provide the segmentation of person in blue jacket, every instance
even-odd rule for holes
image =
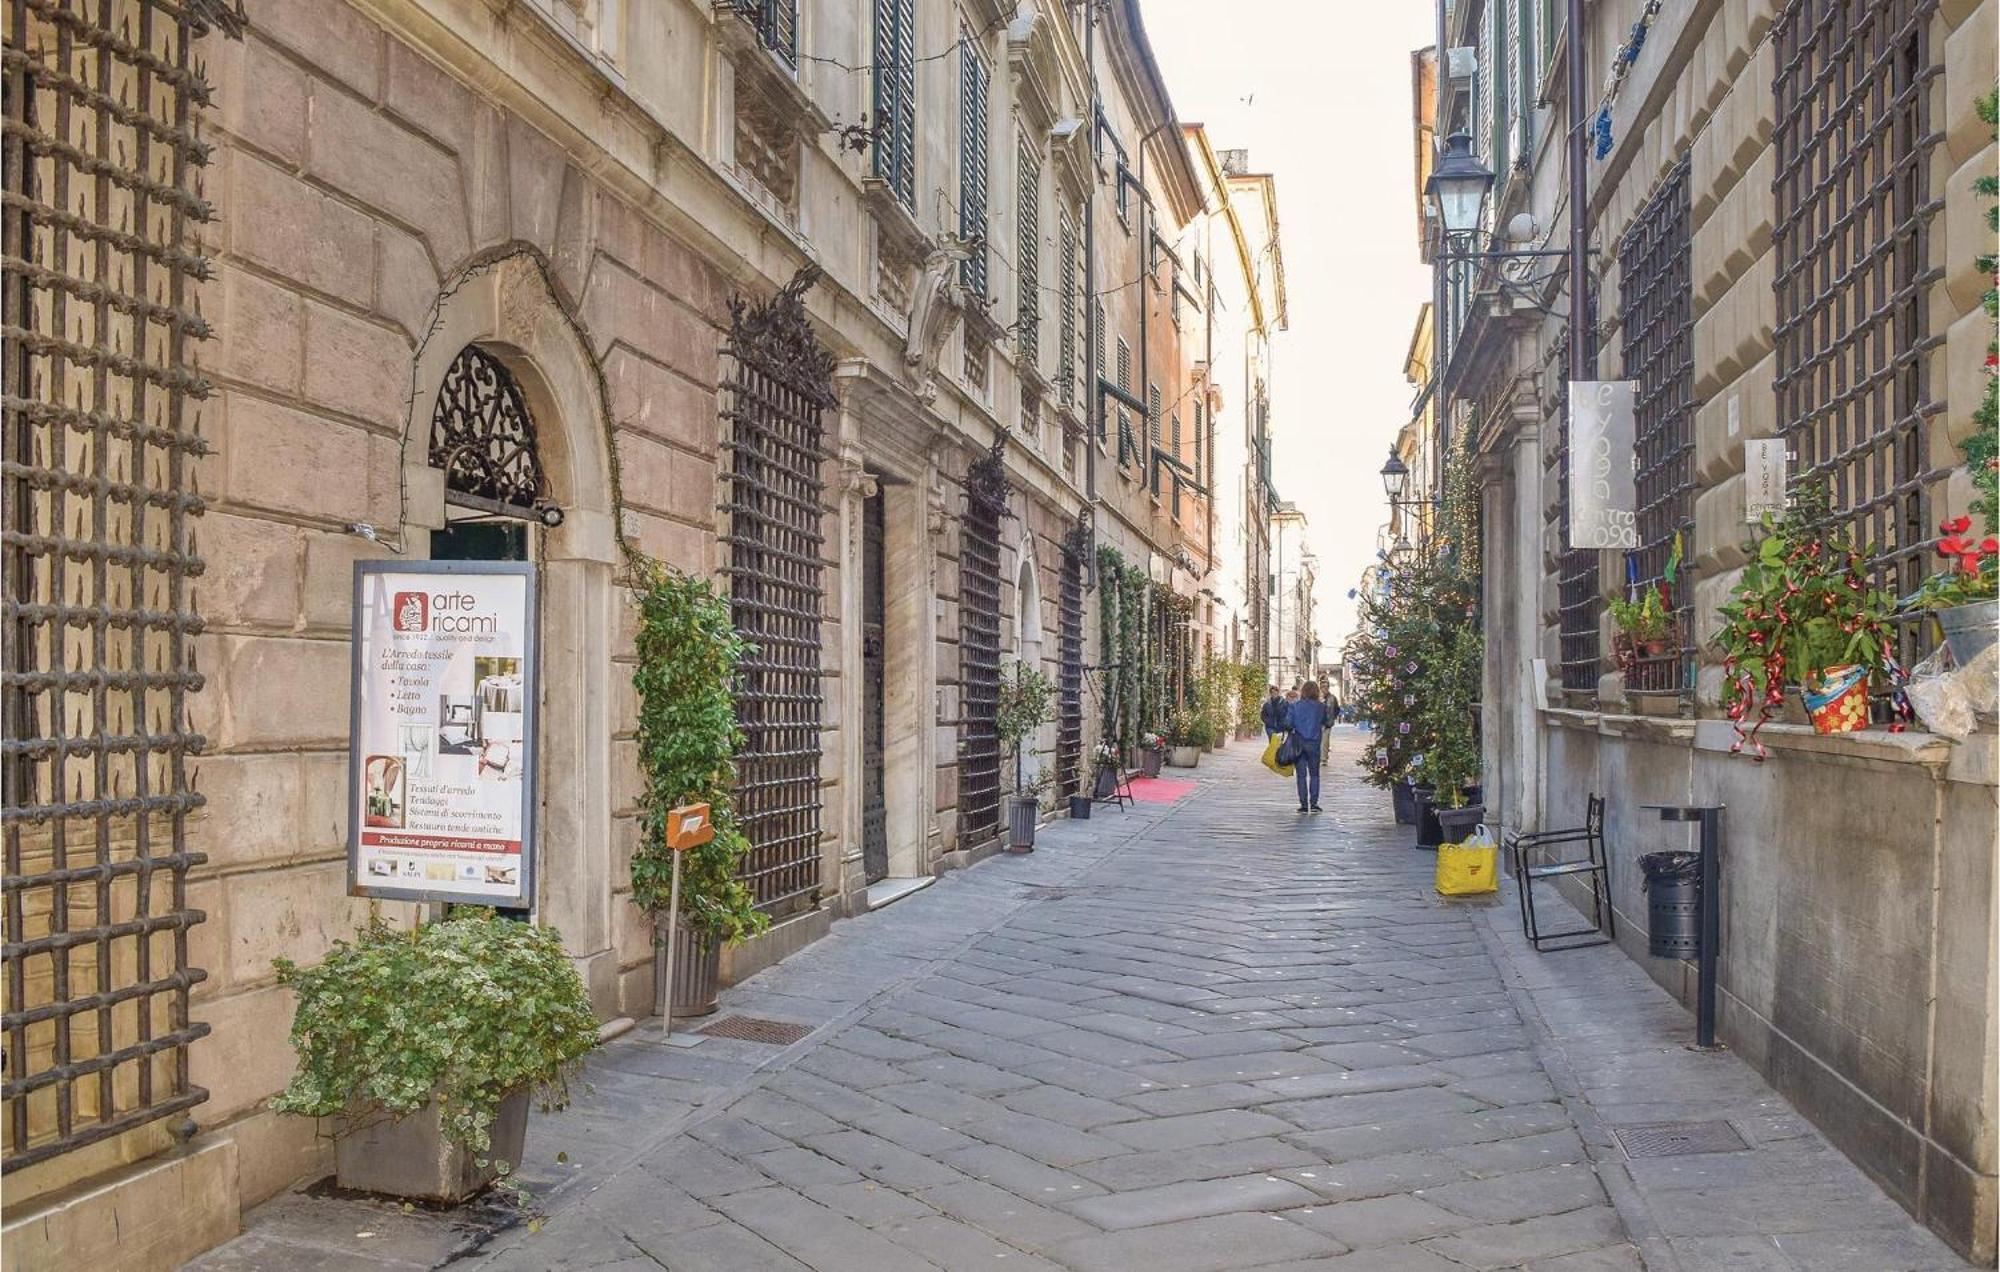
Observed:
[[[1302,687],[1299,699],[1289,705],[1286,728],[1297,744],[1298,755],[1293,763],[1300,812],[1320,812],[1320,769],[1324,739],[1330,723],[1330,714],[1322,699],[1317,681],[1307,680]]]
[[[1277,685],[1273,684],[1269,686],[1269,695],[1261,710],[1260,716],[1268,738],[1282,732],[1285,726],[1289,704],[1281,694]]]

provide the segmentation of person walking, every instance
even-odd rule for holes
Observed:
[[[1261,710],[1260,716],[1267,735],[1267,739],[1283,731],[1285,727],[1289,704],[1285,701],[1276,683],[1269,686],[1269,695]]]
[[[1290,705],[1287,715],[1287,726],[1297,754],[1293,762],[1300,812],[1320,812],[1320,771],[1323,745],[1329,722],[1329,715],[1316,681],[1308,680],[1302,686],[1299,699]]]

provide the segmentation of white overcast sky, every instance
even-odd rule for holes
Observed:
[[[1216,149],[1248,148],[1251,168],[1275,174],[1288,285],[1290,328],[1274,349],[1273,416],[1276,482],[1281,496],[1303,508],[1319,565],[1317,629],[1324,659],[1332,660],[1353,623],[1354,607],[1346,594],[1373,556],[1375,532],[1387,516],[1378,470],[1413,398],[1401,371],[1414,321],[1430,290],[1429,273],[1417,260],[1413,200],[1410,51],[1433,43],[1434,5],[1428,0],[1142,0],[1143,16],[1180,118],[1206,125]]]

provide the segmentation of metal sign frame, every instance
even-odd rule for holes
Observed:
[[[390,559],[356,561],[354,569],[351,624],[349,769],[345,809],[348,820],[348,894],[379,899],[468,904],[507,909],[535,909],[538,882],[539,778],[539,566],[532,562],[490,561],[406,561]],[[366,882],[360,875],[360,838],[363,828],[357,815],[362,781],[362,735],[360,715],[364,644],[362,634],[364,586],[371,577],[385,573],[443,576],[518,576],[524,581],[526,614],[521,658],[523,666],[523,734],[521,890],[517,905],[502,905],[491,895],[459,892],[446,888],[383,886]]]

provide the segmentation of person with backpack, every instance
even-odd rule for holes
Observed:
[[[1261,709],[1260,716],[1268,738],[1274,736],[1284,730],[1289,706],[1276,685],[1272,683],[1269,687],[1269,696]]]
[[[1320,812],[1320,769],[1323,745],[1331,719],[1316,681],[1308,680],[1302,686],[1299,699],[1291,704],[1287,712],[1286,729],[1289,735],[1279,757],[1281,763],[1287,760],[1293,765],[1300,812]]]

